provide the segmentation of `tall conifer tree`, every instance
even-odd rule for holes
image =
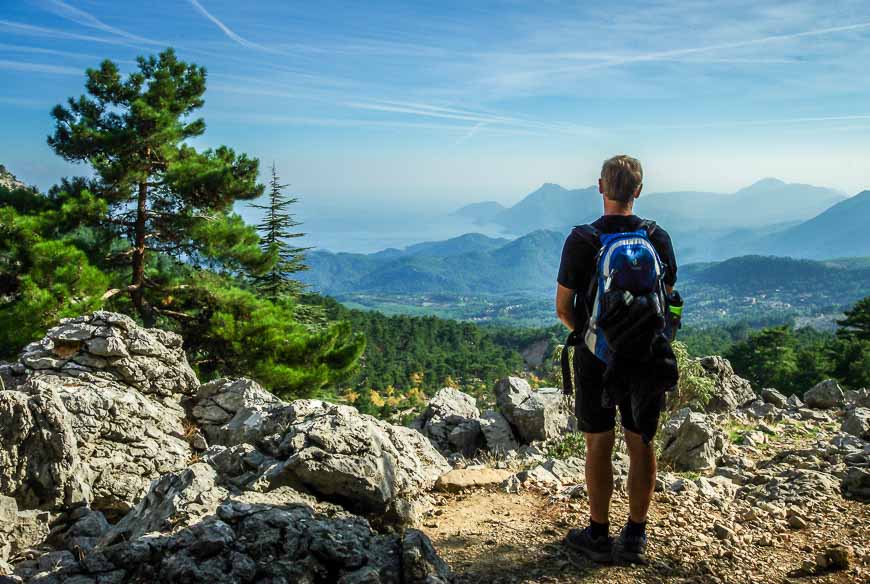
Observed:
[[[303,284],[293,278],[293,274],[309,268],[305,263],[305,251],[311,248],[293,246],[287,241],[304,236],[303,232],[293,232],[292,229],[300,224],[288,210],[290,206],[299,201],[296,197],[285,195],[283,191],[289,185],[281,184],[274,162],[271,169],[272,174],[269,186],[269,201],[266,205],[250,204],[251,207],[266,210],[265,216],[256,227],[261,234],[261,248],[264,253],[276,256],[277,260],[267,272],[253,278],[256,288],[269,299],[274,300],[285,294],[297,294],[303,290]]]

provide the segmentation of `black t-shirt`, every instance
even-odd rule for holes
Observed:
[[[584,301],[597,271],[595,261],[599,246],[592,243],[588,236],[581,235],[575,227],[566,239],[563,249],[557,280],[562,286],[575,290],[575,322],[578,328],[584,327],[589,317],[589,305]],[[664,283],[673,287],[677,278],[677,263],[669,234],[662,227],[657,226],[650,239],[665,266]],[[591,224],[601,233],[612,233],[636,231],[641,228],[642,218],[635,215],[604,215]]]

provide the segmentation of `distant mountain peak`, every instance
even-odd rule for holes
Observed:
[[[754,183],[746,188],[761,187],[779,187],[784,186],[788,183],[774,177],[766,177]]]
[[[568,189],[556,183],[549,182],[545,182],[537,189],[531,194],[541,193],[562,192],[566,192]]]
[[[485,222],[490,220],[499,213],[503,212],[505,208],[501,203],[494,201],[485,201],[468,204],[453,212],[452,215],[455,216],[466,217],[475,220]]]

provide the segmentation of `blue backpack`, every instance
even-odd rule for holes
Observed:
[[[655,222],[643,220],[638,231],[603,234],[589,224],[580,228],[601,244],[596,259],[597,273],[590,286],[587,296],[587,306],[591,306],[590,317],[583,340],[590,351],[603,362],[609,364],[615,351],[646,351],[651,346],[653,338],[664,331],[666,324],[665,315],[667,310],[665,289],[663,283],[664,265],[650,238],[656,228]]]

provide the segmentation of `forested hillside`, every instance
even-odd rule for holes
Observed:
[[[353,330],[363,333],[367,340],[366,350],[361,359],[359,370],[348,382],[349,390],[342,390],[340,397],[352,403],[363,412],[386,416],[403,410],[420,407],[435,391],[445,386],[459,387],[486,403],[490,398],[489,391],[496,380],[512,374],[521,373],[527,368],[519,351],[539,340],[553,341],[555,336],[551,330],[480,327],[474,324],[442,319],[433,316],[415,317],[402,315],[388,316],[372,311],[350,310],[329,297],[311,296],[306,301],[324,306],[330,319],[348,322]]]

